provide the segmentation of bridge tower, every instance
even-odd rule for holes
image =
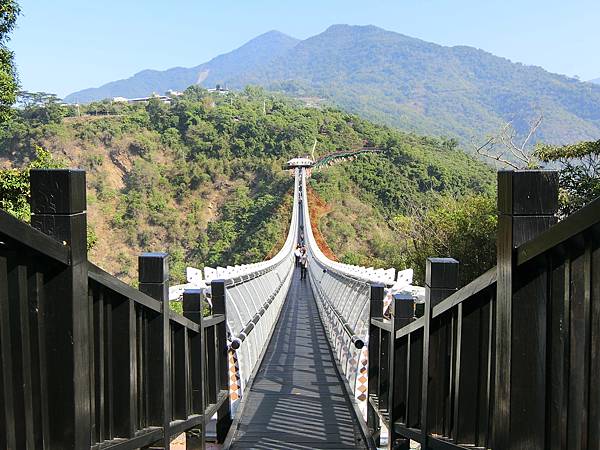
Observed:
[[[307,157],[297,157],[292,159],[291,159],[284,164],[283,167],[286,170],[290,170],[290,172],[293,176],[293,169],[298,168],[305,168],[307,176],[310,176],[311,172],[311,168],[315,165],[313,160]]]

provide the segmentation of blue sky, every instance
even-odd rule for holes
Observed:
[[[519,62],[541,66],[550,71],[572,76],[577,75],[583,80],[600,77],[600,0],[477,0],[295,0],[236,0],[232,1],[172,0],[106,0],[96,3],[88,0],[19,0],[23,11],[9,46],[15,51],[21,82],[24,89],[57,93],[60,97],[80,89],[127,77],[145,68],[164,69],[175,66],[193,66],[237,47],[261,33],[275,29],[301,39],[317,34],[333,23],[370,24],[444,45],[470,45]]]

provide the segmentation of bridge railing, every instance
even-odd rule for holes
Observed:
[[[262,353],[267,346],[291,282],[294,265],[294,250],[298,232],[298,223],[299,213],[297,201],[299,195],[297,186],[295,186],[292,214],[287,238],[281,249],[272,259],[248,265],[217,269],[212,275],[219,278],[208,281],[214,296],[215,286],[224,292],[225,302],[228,311],[227,322],[229,337],[231,362],[230,366],[231,374],[237,381],[233,382],[237,390],[234,397],[241,397],[261,358]]]
[[[425,309],[418,315],[411,299],[398,295],[393,299],[389,318],[383,318],[381,299],[371,305],[370,356],[376,351],[380,358],[369,366],[369,425],[376,438],[381,424],[389,430],[388,448],[409,449],[409,440],[420,442],[421,448],[564,449],[600,448],[600,389],[594,377],[600,366],[600,198],[554,226],[558,194],[556,173],[528,171],[524,172],[500,172],[498,178],[498,198],[499,214],[497,266],[457,291],[458,262],[449,258],[431,258],[427,261]]]
[[[380,295],[382,299],[387,295],[388,288],[399,285],[408,286],[413,279],[402,281],[401,275],[396,281],[394,269],[377,269],[360,267],[333,261],[325,256],[319,248],[312,231],[307,200],[302,202],[304,222],[301,226],[305,236],[309,256],[308,278],[316,300],[319,311],[339,366],[363,415],[366,414],[367,386],[367,370],[369,358],[366,345],[369,331],[369,310],[372,297]],[[302,172],[299,182],[301,193],[300,199],[306,196],[306,174]]]
[[[203,448],[207,423],[217,414],[217,438],[223,441],[230,423],[226,334],[226,312],[224,298],[213,291],[211,316],[202,318],[203,292],[187,291],[184,295],[184,317],[170,311],[168,301],[168,263],[166,254],[143,254],[140,258],[139,291],[123,283],[87,261],[86,232],[85,172],[70,170],[36,170],[31,172],[32,228],[0,210],[0,448],[85,449],[167,447],[174,437],[186,431],[188,448]]]

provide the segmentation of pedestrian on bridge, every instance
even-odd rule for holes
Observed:
[[[301,249],[301,245],[299,244],[297,244],[295,251],[294,249],[295,262],[295,266],[298,267],[300,266],[300,259],[302,254]]]
[[[301,280],[306,279],[307,273],[308,259],[307,250],[304,246],[300,259],[301,275]]]

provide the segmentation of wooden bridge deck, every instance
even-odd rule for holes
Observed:
[[[309,282],[300,279],[300,270],[296,269],[284,306],[260,368],[248,393],[231,449],[347,449],[366,448],[349,398],[336,369],[324,328],[321,322]]]

